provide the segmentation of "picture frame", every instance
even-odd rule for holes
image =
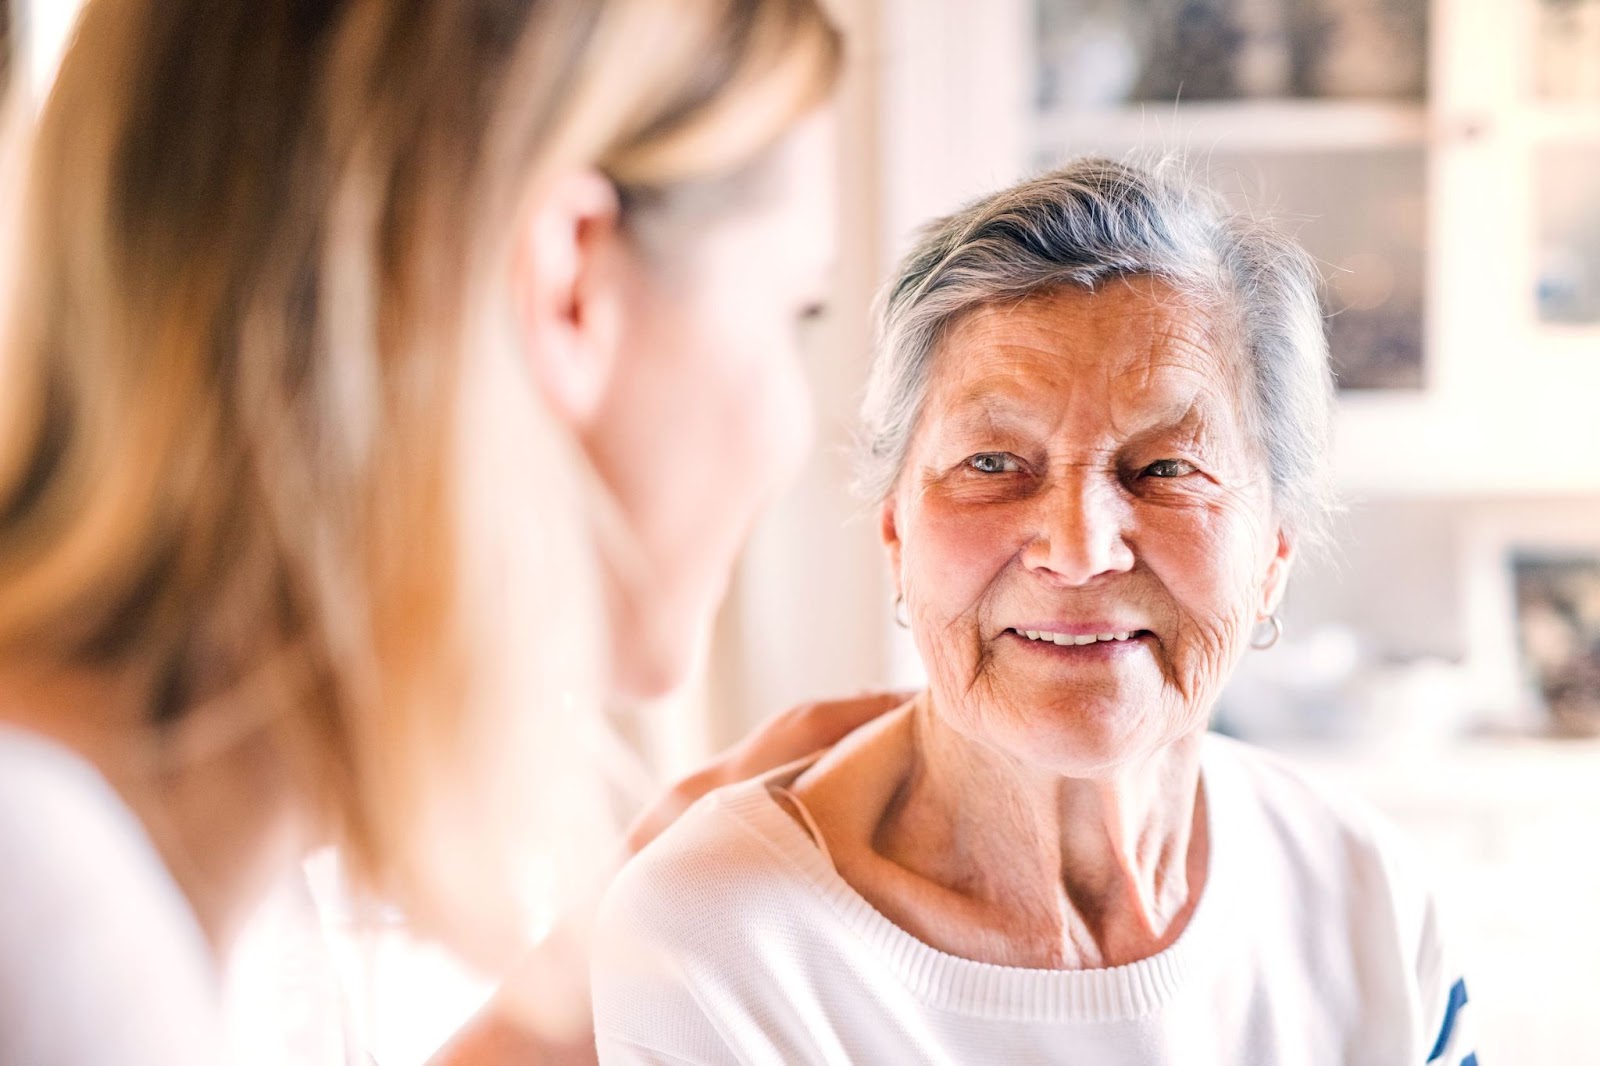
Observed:
[[[1549,731],[1560,736],[1600,736],[1600,552],[1514,551],[1510,560],[1521,666],[1547,714]]]
[[[1600,736],[1600,506],[1586,506],[1584,515],[1573,514],[1571,506],[1530,501],[1522,507],[1494,514],[1490,508],[1466,523],[1461,555],[1468,657],[1483,720],[1496,729],[1529,735]],[[1578,602],[1593,584],[1595,603]]]

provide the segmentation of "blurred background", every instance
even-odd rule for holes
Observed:
[[[774,711],[819,696],[918,683],[921,667],[893,616],[870,509],[848,493],[850,428],[870,347],[870,299],[919,224],[977,195],[1077,153],[1181,155],[1244,209],[1278,218],[1319,258],[1341,395],[1334,464],[1345,505],[1330,550],[1303,561],[1290,590],[1279,647],[1249,655],[1218,711],[1218,728],[1293,753],[1315,772],[1363,794],[1393,817],[1427,855],[1468,971],[1483,1062],[1600,1063],[1591,1004],[1600,993],[1600,478],[1600,0],[838,0],[833,6],[851,41],[851,66],[841,99],[841,264],[830,312],[808,329],[820,442],[800,483],[771,510],[745,555],[696,683],[642,718],[637,743],[665,780],[696,765]],[[352,944],[333,903],[322,908],[328,942],[363,1040],[383,1066],[419,1062],[488,990],[396,933]],[[64,0],[0,0],[0,27],[21,80],[42,93],[76,5]],[[283,1061],[257,1033],[258,1062]]]

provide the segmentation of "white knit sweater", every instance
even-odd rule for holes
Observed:
[[[773,799],[769,788],[794,778],[794,768],[708,796],[623,871],[603,904],[593,969],[597,1036],[601,1063],[1069,1063],[1090,1066],[1234,1066],[1474,1064],[1463,1007],[1465,987],[1442,945],[1430,896],[1389,830],[1368,811],[1326,796],[1270,754],[1210,736],[1203,757],[1211,862],[1201,899],[1180,939],[1156,956],[1111,969],[1062,971],[1002,967],[958,958],[934,949],[894,926],[839,877],[809,836]]]
[[[217,1066],[223,1045],[217,970],[199,923],[139,821],[95,769],[76,754],[35,734],[0,724],[0,1063],[4,1066]]]

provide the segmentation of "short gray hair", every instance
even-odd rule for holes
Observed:
[[[915,431],[941,342],[957,319],[980,306],[1011,302],[1069,284],[1093,291],[1109,280],[1135,276],[1153,276],[1205,306],[1223,308],[1237,321],[1247,378],[1253,387],[1246,414],[1269,467],[1275,507],[1303,539],[1317,536],[1331,507],[1326,462],[1331,440],[1333,387],[1315,263],[1295,242],[1258,219],[1228,211],[1172,159],[1151,168],[1086,157],[976,202],[926,227],[880,301],[878,341],[862,411],[858,486],[870,499],[881,500],[893,491]]]

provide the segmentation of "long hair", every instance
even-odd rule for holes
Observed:
[[[667,210],[669,192],[748,167],[830,91],[840,58],[837,35],[812,0],[93,0],[84,13],[29,145],[0,374],[0,657],[107,673],[137,684],[154,735],[201,735],[222,746],[241,733],[266,729],[362,888],[401,905],[419,926],[482,958],[503,948],[524,889],[593,837],[600,797],[579,752],[604,703],[598,545],[607,542],[606,499],[571,433],[545,409],[525,372],[503,287],[512,232],[547,177],[573,166],[598,166],[640,211]],[[205,758],[204,743],[166,757]]]

